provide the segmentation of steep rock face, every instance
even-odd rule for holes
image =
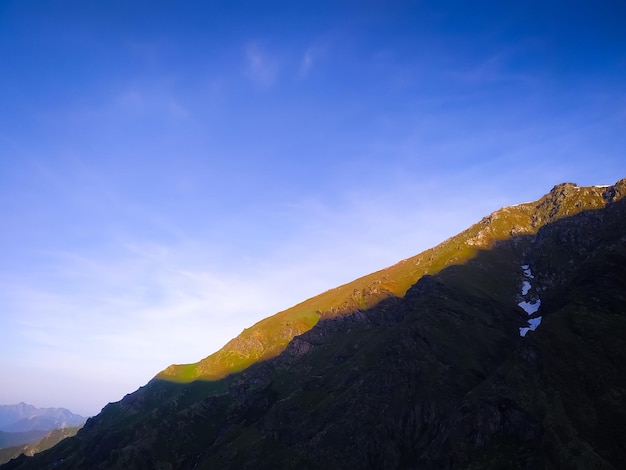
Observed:
[[[220,380],[177,383],[157,379],[90,419],[78,435],[37,456],[13,461],[5,468],[46,468],[62,461],[65,468],[445,468],[619,468],[626,458],[620,439],[626,429],[626,201],[623,180],[611,188],[580,188],[570,184],[557,186],[540,201],[502,209],[439,247],[400,264],[399,278],[426,263],[428,268],[440,267],[397,296],[387,296],[372,306],[319,317],[317,323],[282,348],[282,353]],[[533,272],[533,290],[541,299],[541,326],[521,338],[519,331],[529,317],[519,306],[525,265]],[[469,248],[481,247],[459,265],[441,257]],[[386,270],[364,279],[385,279],[387,287],[395,281]]]

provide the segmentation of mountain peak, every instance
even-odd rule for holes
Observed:
[[[577,184],[572,182],[564,182],[557,184],[551,189],[550,193],[552,193],[559,192],[563,190],[567,191],[568,190],[572,190],[580,188],[581,187]]]
[[[626,177],[617,182],[612,186],[606,186],[604,194],[605,199],[609,202],[614,202],[626,196]]]
[[[76,426],[85,422],[86,418],[75,414],[69,410],[64,408],[36,408],[35,406],[22,402],[15,405],[0,405],[0,431],[11,432],[23,432],[31,430],[50,430],[63,427]]]

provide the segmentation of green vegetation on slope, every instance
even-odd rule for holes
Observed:
[[[364,310],[375,306],[384,299],[391,297],[403,297],[408,289],[426,274],[434,274],[451,265],[462,264],[475,257],[479,250],[491,249],[498,241],[509,239],[513,235],[534,234],[544,224],[587,210],[602,208],[612,196],[607,192],[625,192],[626,180],[622,180],[610,189],[599,187],[581,187],[568,183],[558,185],[538,201],[502,208],[461,233],[420,254],[321,294],[267,318],[244,330],[240,335],[229,342],[220,350],[195,364],[173,365],[158,374],[156,378],[176,382],[189,382],[195,380],[216,380],[245,369],[254,363],[275,357],[282,352],[293,338],[311,329],[320,319],[332,318],[358,310]]]

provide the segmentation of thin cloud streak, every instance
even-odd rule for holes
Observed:
[[[300,61],[299,72],[300,78],[307,78],[314,68],[323,57],[325,54],[325,48],[319,45],[314,45],[308,47],[305,51]]]
[[[266,50],[256,43],[249,43],[245,48],[246,75],[255,83],[263,88],[271,88],[276,82],[278,77],[279,65],[277,58],[270,55]]]

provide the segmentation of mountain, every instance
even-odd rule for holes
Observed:
[[[37,408],[31,405],[23,403],[14,405],[0,405],[0,431],[13,433],[17,433],[36,430],[41,431],[49,431],[55,429],[82,425],[87,419],[64,408]]]
[[[571,183],[559,184],[538,201],[502,208],[458,235],[417,256],[324,293],[257,323],[216,353],[195,364],[170,366],[141,389],[106,407],[74,436],[31,458],[20,456],[1,469],[45,469],[61,464],[67,469],[349,468],[506,469],[622,469],[626,454],[622,441],[626,429],[626,179],[605,187],[579,187]]]
[[[357,310],[363,310],[375,306],[383,299],[404,296],[407,290],[424,275],[436,273],[447,266],[463,263],[476,256],[479,250],[489,249],[498,241],[521,235],[534,235],[541,226],[564,217],[586,210],[603,208],[606,203],[605,192],[610,190],[606,187],[581,188],[569,182],[557,186],[547,195],[537,202],[502,208],[458,235],[445,241],[440,245],[390,267],[366,276],[312,298],[287,310],[265,319],[244,331],[219,351],[195,364],[174,365],[161,372],[157,377],[166,380],[185,382],[200,379],[214,380],[244,369],[254,363],[275,357],[282,352],[293,338],[309,330],[321,319],[333,318]],[[623,191],[623,179],[612,191]]]
[[[23,445],[15,444],[11,447],[4,448],[0,448],[0,463],[5,463],[12,459],[16,458],[20,455],[32,456],[37,453],[52,447],[62,440],[68,437],[74,436],[82,426],[66,427],[47,432],[43,432],[43,436],[37,440],[23,441]],[[30,431],[32,432],[41,433],[41,431]],[[13,433],[17,435],[22,433]]]

